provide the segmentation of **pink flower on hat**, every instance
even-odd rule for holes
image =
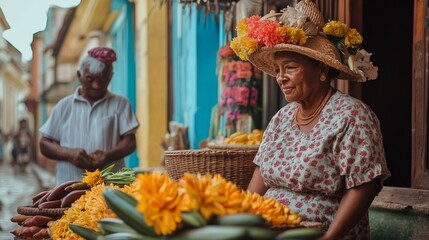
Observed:
[[[88,51],[89,56],[95,58],[100,61],[106,64],[110,65],[115,61],[117,60],[116,56],[116,52],[112,49],[107,47],[97,47]]]

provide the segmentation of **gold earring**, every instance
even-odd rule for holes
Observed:
[[[321,82],[322,81],[325,81],[326,79],[326,75],[324,74],[323,73],[320,77]]]

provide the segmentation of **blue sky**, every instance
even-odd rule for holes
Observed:
[[[47,17],[46,14],[50,6],[54,5],[65,8],[73,7],[80,3],[80,0],[0,0],[0,6],[10,26],[10,29],[3,32],[3,37],[8,40],[11,44],[21,52],[23,57],[23,61],[31,60],[32,54],[30,45],[32,41],[32,38],[34,33],[45,29]]]

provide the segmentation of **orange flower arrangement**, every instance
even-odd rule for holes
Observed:
[[[290,26],[282,25],[277,21],[273,21],[266,19],[261,19],[260,16],[255,15],[248,18],[244,18],[238,22],[236,27],[237,35],[238,36],[231,41],[231,47],[242,60],[248,60],[249,56],[260,48],[265,46],[269,47],[277,44],[286,43],[304,45],[306,41],[306,35],[303,30]]]
[[[181,213],[188,211],[198,210],[207,221],[216,216],[222,216],[227,214],[242,213],[253,213],[262,215],[271,225],[299,224],[301,220],[300,216],[290,211],[288,207],[283,205],[271,198],[267,198],[255,193],[246,192],[239,188],[233,183],[228,181],[219,174],[205,174],[207,175],[185,173],[181,180],[177,183],[170,179],[166,173],[152,172],[154,173],[139,174],[133,184],[134,187],[130,194],[137,199],[138,203],[136,209],[145,216],[145,220],[148,225],[154,227],[156,233],[162,235],[168,235],[174,233],[181,223]]]
[[[112,184],[108,187],[124,192],[136,199],[136,204],[127,210],[131,214],[133,208],[141,214],[141,220],[154,231],[152,237],[171,236],[186,226],[185,218],[187,213],[193,213],[197,212],[206,224],[213,218],[235,213],[250,213],[260,215],[271,225],[299,224],[302,219],[299,215],[290,211],[290,209],[271,198],[267,198],[255,193],[246,192],[237,187],[234,183],[228,181],[219,174],[205,174],[207,175],[185,173],[179,183],[170,179],[167,173],[152,172],[138,175],[134,182],[129,186],[121,188]],[[67,228],[70,223],[88,229],[84,231],[94,231],[101,235],[97,230],[97,223],[103,218],[118,218],[108,207],[103,195],[107,186],[103,184],[95,186],[86,194],[75,202],[62,218],[50,226],[53,239],[81,239],[78,235]],[[116,202],[120,206],[124,207],[125,202]],[[124,211],[120,214],[125,223]],[[108,204],[116,204],[110,199]],[[139,225],[136,229],[141,229]]]

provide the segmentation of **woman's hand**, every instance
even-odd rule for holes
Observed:
[[[378,193],[380,184],[379,179],[375,179],[370,182],[365,183],[359,186],[346,190],[346,191],[342,198],[337,212],[329,228],[324,237],[320,238],[320,240],[333,240],[338,239],[344,236],[364,217],[368,210],[373,200]]]
[[[263,179],[260,173],[260,168],[261,167],[257,166],[254,171],[252,178],[248,186],[247,190],[251,192],[255,192],[261,194],[259,195],[264,195],[268,188],[269,187],[265,186]]]

